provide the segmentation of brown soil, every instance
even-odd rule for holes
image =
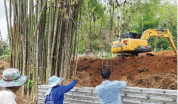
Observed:
[[[151,88],[172,89],[177,89],[177,55],[175,55],[173,51],[163,51],[159,52],[151,52],[156,56],[143,56],[131,57],[117,58],[113,58],[109,60],[109,64],[112,60],[112,74],[111,79],[114,80],[122,80],[127,81],[128,85],[130,86],[134,86]],[[100,75],[100,74],[102,67],[102,59],[97,58],[83,57],[78,60],[77,76],[72,76],[72,79],[77,79],[78,81],[77,87],[78,86],[90,86],[94,87],[102,82]],[[103,60],[105,66],[105,64],[106,60]]]
[[[9,67],[9,63],[4,61],[1,61],[0,59],[0,78],[1,80],[3,70]]]
[[[172,89],[177,89],[177,55],[175,55],[173,51],[164,51],[160,52],[151,52],[156,56],[126,57],[124,59],[118,58],[114,58],[109,60],[110,63],[112,59],[112,74],[111,79],[114,80],[122,80],[127,81],[129,87],[130,86],[144,87],[151,88]],[[71,76],[71,79],[77,79],[78,83],[77,84],[78,87],[90,87],[90,86],[94,87],[102,82],[100,75],[101,70],[102,66],[102,59],[97,58],[83,57],[78,60],[77,76]],[[16,95],[17,95],[17,104],[32,104],[32,100],[27,98],[26,95],[23,98],[21,95],[21,90],[19,90]],[[9,67],[9,63],[2,61],[0,61],[0,79],[2,79],[1,76],[2,76],[2,72],[4,69]],[[103,65],[105,64],[106,60],[103,60],[104,64]],[[67,83],[72,80],[69,80],[65,82]]]
[[[34,104],[34,102],[31,98],[31,97],[28,98],[26,94],[22,97],[22,93],[21,89],[17,91],[19,92],[16,93],[16,100],[17,104]]]

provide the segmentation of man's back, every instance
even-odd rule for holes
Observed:
[[[126,82],[122,81],[114,81],[112,82],[108,80],[104,80],[106,81],[103,81],[101,85],[96,86],[96,87],[95,89],[98,94],[101,104],[122,104],[121,98],[120,95],[120,90],[121,90],[126,87]]]

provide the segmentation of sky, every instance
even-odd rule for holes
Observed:
[[[4,0],[0,0],[0,27],[1,35],[3,40],[6,40],[8,36],[7,27],[6,20],[5,9],[4,4]]]

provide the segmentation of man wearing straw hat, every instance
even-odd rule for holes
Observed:
[[[100,103],[101,104],[122,104],[121,98],[120,91],[126,87],[126,82],[124,81],[110,81],[110,79],[111,71],[107,68],[103,68],[101,72],[101,74],[103,81],[101,85],[96,86],[95,90],[97,93],[99,97]]]
[[[2,80],[0,80],[0,87],[4,88],[2,89],[4,90],[0,91],[0,104],[16,104],[15,97],[16,99],[16,94],[15,96],[16,91],[18,91],[21,85],[22,86],[27,80],[27,76],[21,76],[21,75],[18,69],[13,68],[9,68],[3,71]]]
[[[70,84],[66,85],[61,85],[61,84],[64,79],[65,78],[60,77],[62,78],[60,78],[56,76],[51,76],[53,77],[50,77],[48,81],[49,81],[49,88],[46,94],[45,104],[63,104],[64,97],[64,93],[68,92],[69,91],[76,85],[77,81],[75,80],[73,80]]]

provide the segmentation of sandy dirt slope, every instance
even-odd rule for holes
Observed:
[[[152,88],[173,89],[177,89],[177,55],[175,55],[173,51],[163,51],[159,52],[151,52],[156,56],[141,56],[133,57],[117,58],[113,58],[108,61],[112,61],[112,74],[111,79],[114,80],[123,80],[127,81],[129,86],[134,86]],[[91,86],[95,87],[97,85],[101,83],[100,73],[101,71],[102,66],[102,59],[97,58],[83,57],[78,60],[77,76],[72,76],[72,80],[74,77],[79,80],[78,81],[78,86]],[[106,60],[103,61],[104,62],[106,62]]]
[[[173,89],[177,89],[177,55],[175,55],[173,51],[162,51],[160,52],[151,52],[156,55],[155,56],[151,56],[131,57],[127,57],[123,59],[119,58],[113,58],[109,60],[110,63],[112,59],[112,74],[111,79],[114,80],[122,80],[127,81],[128,85],[130,86],[134,86],[152,88]],[[85,87],[83,86],[90,87],[90,86],[94,87],[102,82],[100,75],[101,70],[102,66],[102,60],[98,58],[83,57],[78,60],[77,76],[71,76],[72,79],[76,78],[78,82],[77,86],[80,87]],[[32,104],[32,100],[21,96],[21,90],[19,90],[17,94],[17,104]],[[3,70],[9,67],[9,63],[2,61],[0,61],[0,78],[1,80]],[[71,80],[67,81],[65,83],[69,83]],[[103,60],[104,63],[107,60]]]

